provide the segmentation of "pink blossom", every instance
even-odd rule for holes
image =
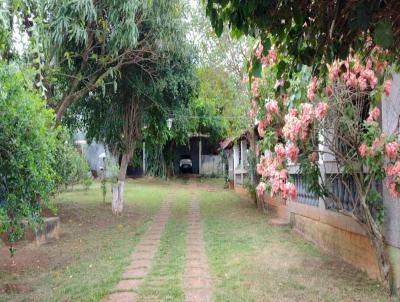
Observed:
[[[364,158],[367,152],[368,148],[364,143],[360,145],[358,149],[359,153],[362,158]]]
[[[280,143],[276,145],[274,149],[276,154],[277,154],[277,157],[282,158],[285,156],[285,150],[282,144],[280,144]]]
[[[365,91],[368,87],[368,84],[366,79],[362,77],[359,77],[358,80],[358,84],[359,88],[361,91]]]
[[[370,153],[373,155],[375,155],[376,151],[379,149],[383,148],[384,144],[384,138],[382,137],[378,138],[377,138],[374,140],[370,149]]]
[[[252,82],[252,93],[254,97],[258,96],[258,90],[257,92],[258,86],[257,88],[258,84],[257,86],[257,80],[254,78]]]
[[[257,185],[256,189],[257,195],[257,196],[262,197],[266,188],[266,187],[265,183],[261,182]]]
[[[279,173],[279,178],[282,180],[286,180],[288,175],[288,171],[286,169],[282,169]]]
[[[272,49],[270,49],[268,53],[269,60],[269,64],[271,65],[275,64],[276,60],[277,62],[277,57],[276,52]]]
[[[287,139],[291,140],[292,141],[296,140],[300,131],[302,127],[302,123],[299,118],[294,115],[297,112],[293,111],[289,111],[289,113],[285,115],[285,124],[283,128],[282,129],[283,136]]]
[[[386,80],[384,83],[384,92],[387,97],[390,95],[391,89],[391,80]]]
[[[367,122],[371,123],[371,122],[375,121],[379,118],[380,114],[380,111],[378,107],[374,107],[369,113],[369,117],[367,118]]]
[[[307,98],[311,101],[313,101],[315,97],[315,93],[317,86],[318,79],[315,77],[313,77],[310,81],[307,88]]]
[[[263,45],[260,43],[258,43],[255,48],[254,52],[256,57],[259,59],[261,58],[262,53],[263,49]]]
[[[265,104],[265,109],[266,107],[267,112],[272,113],[278,113],[279,111],[279,109],[277,101],[271,101]]]
[[[398,155],[398,143],[396,142],[390,142],[392,143],[387,143],[385,147],[386,157],[390,160],[396,160]]]
[[[315,115],[317,120],[321,121],[325,116],[328,108],[328,105],[326,103],[320,102],[317,106],[315,110]]]
[[[297,198],[297,191],[295,185],[292,183],[288,182],[287,184],[286,182],[286,187],[287,193],[290,199],[292,200],[296,200]]]
[[[258,124],[258,135],[259,133],[260,137],[264,137],[266,132],[264,128],[265,127],[264,122],[265,121],[261,120],[260,121]]]
[[[297,157],[298,157],[299,150],[297,146],[293,144],[290,144],[287,149],[287,157],[294,163],[298,162],[297,161]]]
[[[303,103],[302,105],[301,103],[302,112],[300,117],[301,121],[305,124],[308,124],[311,120],[313,116],[314,112],[313,111],[313,106],[309,103]]]
[[[317,159],[317,153],[315,152],[313,152],[309,154],[308,158],[311,162],[315,162]]]
[[[325,89],[325,93],[328,97],[332,96],[333,92],[332,86],[327,86]]]
[[[262,55],[261,58],[261,62],[263,67],[264,67],[268,64],[267,63],[268,60],[266,56]]]
[[[262,175],[264,174],[264,168],[262,164],[260,163],[259,162],[256,166],[256,168],[257,174]]]
[[[385,67],[387,63],[387,61],[385,65],[385,62],[381,63],[383,62],[378,62],[376,66],[376,72],[378,75],[382,75],[384,72]]]

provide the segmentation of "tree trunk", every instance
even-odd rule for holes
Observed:
[[[116,215],[121,214],[123,210],[124,200],[123,196],[124,190],[124,184],[126,177],[126,173],[128,164],[130,160],[132,152],[128,152],[128,153],[123,154],[121,162],[120,167],[118,178],[118,182],[117,183],[113,185],[112,192],[112,213]]]
[[[379,228],[371,214],[369,209],[365,201],[365,198],[362,199],[361,203],[364,213],[365,221],[364,228],[367,233],[367,235],[371,242],[374,249],[380,272],[382,280],[384,284],[390,291],[390,295],[393,296],[397,295],[397,290],[394,279],[393,272],[390,264],[390,260],[387,252],[384,237],[381,232]]]
[[[387,254],[385,241],[383,236],[379,228],[371,214],[366,204],[363,201],[362,204],[365,214],[366,221],[364,229],[366,230],[368,238],[371,242],[374,249],[380,272],[382,280],[384,284],[390,291],[391,296],[397,295],[397,290],[394,279],[393,273],[388,254]]]

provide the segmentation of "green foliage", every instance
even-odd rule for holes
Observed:
[[[60,142],[57,147],[57,166],[58,182],[58,186],[66,189],[70,186],[76,185],[80,183],[84,184],[85,188],[90,187],[91,183],[91,176],[89,176],[90,170],[89,166],[86,160],[67,139],[69,137],[65,134],[60,137]]]
[[[58,130],[53,128],[54,116],[51,110],[46,109],[44,100],[34,93],[29,83],[23,76],[27,74],[25,70],[19,70],[13,66],[0,65],[0,201],[0,212],[1,232],[7,232],[10,241],[14,242],[22,236],[24,231],[22,222],[27,221],[30,225],[35,226],[41,222],[41,208],[49,205],[51,195],[56,188],[57,158],[59,154],[57,149],[58,139],[57,140]]]

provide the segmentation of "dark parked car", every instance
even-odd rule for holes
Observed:
[[[192,160],[190,155],[181,155],[179,162],[179,169],[181,173],[193,173],[193,167]]]

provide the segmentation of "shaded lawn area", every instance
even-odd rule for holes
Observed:
[[[152,181],[146,180],[128,180],[125,187],[125,207],[122,216],[114,217],[111,213],[111,203],[103,204],[100,183],[95,183],[89,191],[78,190],[64,193],[57,198],[56,202],[61,222],[60,239],[38,247],[17,247],[16,266],[10,266],[6,248],[2,247],[2,256],[0,270],[0,301],[98,301],[116,284],[120,277],[123,269],[129,262],[129,255],[150,223],[153,215],[157,212],[168,189],[167,183],[159,182],[154,186]],[[107,200],[111,199],[111,193],[107,192]]]
[[[125,208],[122,216],[114,217],[111,213],[110,204],[103,204],[99,183],[87,192],[80,190],[62,194],[57,200],[61,222],[61,239],[39,247],[19,247],[17,254],[17,266],[3,266],[7,262],[0,258],[0,301],[100,301],[119,280],[123,270],[129,263],[129,255],[151,222],[151,218],[158,210],[167,192],[172,192],[170,217],[160,241],[160,248],[155,257],[152,268],[138,292],[141,301],[184,301],[182,279],[185,260],[185,239],[188,206],[193,194],[198,194],[201,207],[202,224],[213,285],[215,301],[275,301],[389,301],[386,293],[378,283],[368,279],[366,275],[323,253],[316,247],[293,234],[289,228],[281,228],[268,225],[266,217],[254,209],[253,205],[232,191],[222,190],[222,180],[208,178],[166,182],[148,179],[130,180],[126,183]]]
[[[387,294],[377,282],[371,280],[363,273],[357,271],[346,264],[336,260],[322,252],[315,246],[294,235],[289,228],[285,228],[268,225],[266,217],[255,210],[253,205],[248,202],[241,200],[237,194],[228,191],[216,192],[202,191],[200,194],[204,236],[210,268],[214,281],[214,293],[215,301],[241,301],[346,301],[389,301]]]

